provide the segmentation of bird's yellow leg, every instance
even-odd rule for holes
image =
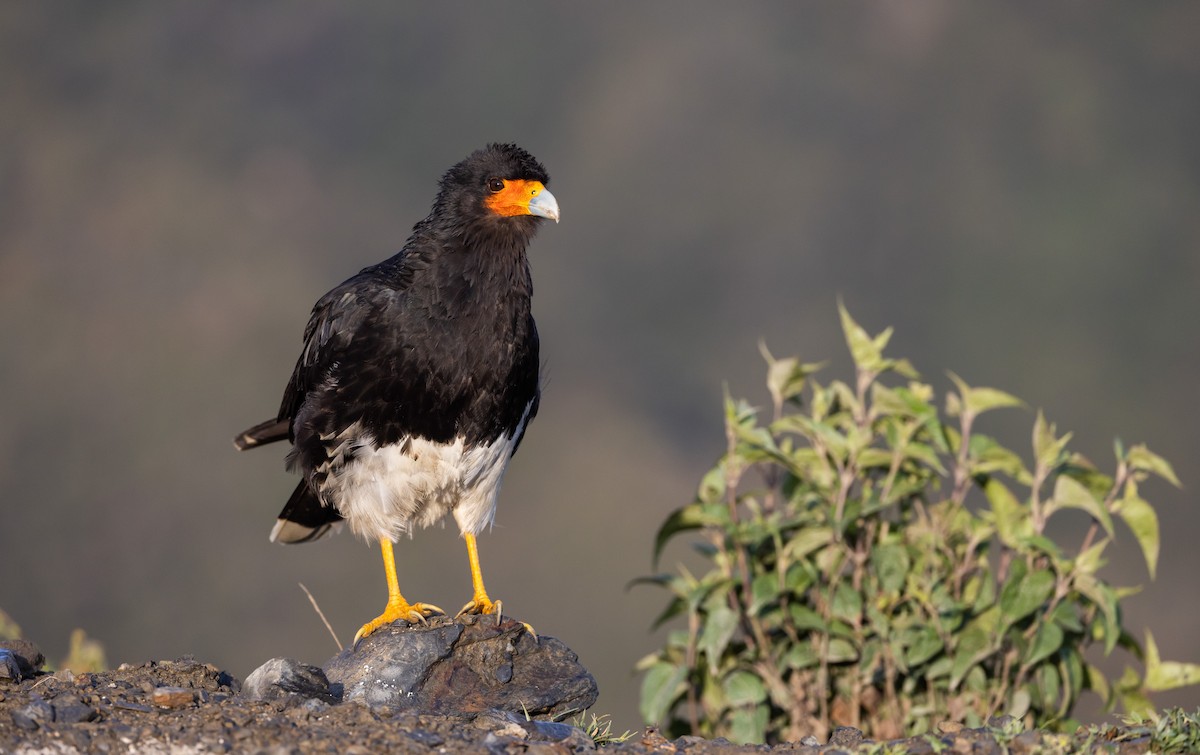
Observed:
[[[487,594],[483,581],[478,552],[476,537],[471,534],[463,534],[467,546],[473,589],[473,598],[459,611],[458,616],[465,614],[495,614],[498,624],[501,619],[502,604],[500,600],[491,600]],[[521,622],[528,632],[537,640],[537,634],[529,624]]]
[[[467,614],[497,614],[498,621],[502,602],[490,600],[484,585],[478,554],[476,538],[473,534],[464,534],[468,553],[473,589],[473,598],[459,611],[458,615]]]
[[[384,611],[381,615],[361,627],[354,639],[355,644],[381,627],[400,619],[417,623],[425,623],[425,617],[437,613],[445,613],[435,605],[420,603],[408,603],[399,590],[392,542],[384,537],[380,539],[388,590],[388,601]]]

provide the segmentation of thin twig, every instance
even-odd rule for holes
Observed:
[[[298,583],[301,589],[304,591],[313,607],[329,632],[338,648],[340,653],[345,649],[311,593],[303,583]]]

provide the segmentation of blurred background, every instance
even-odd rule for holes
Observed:
[[[1195,3],[557,3],[260,2],[4,3],[0,20],[0,604],[51,657],[62,657],[74,626],[105,643],[111,665],[192,654],[242,677],[274,655],[321,664],[337,650],[297,583],[307,585],[344,642],[386,599],[378,551],[345,533],[308,546],[272,546],[266,537],[293,484],[277,447],[238,455],[231,436],[276,412],[312,302],[340,280],[396,251],[428,208],[442,171],[488,140],[515,140],[545,162],[564,216],[530,248],[548,380],[540,413],[506,478],[495,529],[480,542],[488,588],[511,613],[574,647],[602,685],[596,712],[612,713],[617,729],[638,727],[635,661],[662,642],[649,628],[666,596],[625,583],[649,572],[654,531],[722,452],[721,389],[766,404],[759,338],[776,354],[833,360],[823,379],[850,375],[835,308],[838,296],[870,332],[896,326],[890,353],[907,357],[942,391],[947,370],[1018,395],[1077,437],[1073,446],[1111,471],[1111,439],[1145,443],[1174,463],[1185,490],[1154,481],[1142,489],[1161,514],[1164,558],[1151,584],[1133,537],[1123,529],[1107,573],[1114,583],[1146,585],[1126,616],[1131,630],[1152,626],[1164,659],[1200,661],[1200,611],[1197,599],[1200,448],[1200,6]],[[453,527],[425,531],[396,549],[405,596],[457,609],[470,595],[465,549]],[[1026,449],[1033,411],[990,415],[980,429]],[[1194,689],[1156,698],[1159,703],[1194,706]],[[663,568],[687,556],[681,544]]]

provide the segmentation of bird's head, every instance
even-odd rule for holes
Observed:
[[[532,234],[541,218],[559,221],[559,208],[555,198],[546,187],[550,179],[543,166],[529,153],[514,144],[489,144],[449,169],[443,177],[437,203],[463,220],[473,220],[494,227],[507,227]]]

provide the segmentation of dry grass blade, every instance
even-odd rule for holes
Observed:
[[[344,648],[342,644],[311,593],[303,583],[298,583],[307,596],[311,604],[326,627],[338,648],[340,653]]]

